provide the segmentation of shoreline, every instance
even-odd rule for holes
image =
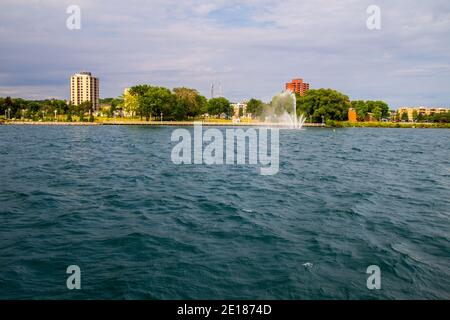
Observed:
[[[193,126],[197,122],[202,122],[203,126],[241,127],[256,126],[284,127],[286,126],[274,123],[264,123],[260,122],[248,123],[215,122],[189,121],[169,121],[165,122],[155,121],[115,121],[93,122],[52,122],[22,121],[10,121],[1,123],[0,124],[7,125],[18,125],[41,126],[128,126]],[[314,123],[304,124],[304,127],[318,127],[322,128],[327,126]]]
[[[111,121],[89,122],[67,122],[35,121],[1,121],[0,125],[50,126],[156,126],[192,126],[197,122],[202,122],[202,126],[231,127],[268,127],[266,126],[282,128],[286,126],[275,123],[252,122],[238,123],[227,122],[177,121],[168,121],[164,122],[158,121]],[[360,122],[356,123],[342,122],[334,122],[324,125],[320,123],[305,123],[303,127],[308,128],[387,128],[410,129],[450,129],[450,124],[444,123],[415,123],[371,122]]]

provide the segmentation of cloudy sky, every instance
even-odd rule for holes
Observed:
[[[195,88],[208,97],[212,83],[221,84],[225,96],[234,101],[254,97],[267,100],[283,89],[284,83],[293,78],[302,77],[311,84],[311,88],[334,88],[347,94],[353,99],[379,99],[387,101],[393,109],[403,105],[450,106],[450,1],[446,0],[338,0],[334,1],[324,0],[204,0],[95,1],[79,0],[0,0],[0,95],[39,99],[51,97],[68,98],[68,80],[71,74],[83,70],[91,71],[101,79],[101,97],[119,96],[125,87],[143,83],[172,87],[183,86]],[[371,31],[365,26],[369,15],[365,12],[370,4],[381,7],[382,29]],[[81,7],[81,30],[70,30],[66,27],[67,7],[73,4]]]

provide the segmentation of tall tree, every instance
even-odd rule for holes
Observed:
[[[401,116],[401,120],[404,121],[408,122],[409,120],[408,114],[405,112],[403,112]]]
[[[322,117],[326,120],[334,120],[343,121],[348,119],[348,110],[351,105],[349,97],[337,91],[330,89],[319,89],[317,90],[309,90],[304,97],[300,97],[297,101],[297,111],[298,115],[302,114],[308,117],[312,117],[314,122],[322,122]]]
[[[209,100],[208,101],[208,107],[207,109],[209,114],[215,116],[219,116],[223,114],[224,114],[228,117],[231,117],[233,113],[233,107],[232,109],[231,104],[226,98],[220,97],[218,98],[213,98]]]
[[[182,87],[173,89],[174,94],[175,98],[175,108],[173,111],[173,116],[178,119],[189,118],[194,118],[200,115],[205,108],[207,102],[205,97],[201,96],[197,90]]]
[[[125,112],[134,117],[137,113],[139,104],[137,95],[133,94],[129,91],[127,91],[123,96],[123,107]]]
[[[352,107],[356,110],[357,114],[358,121],[364,121],[369,111],[368,107],[365,101],[361,100],[356,100],[358,101],[352,101],[351,103]]]
[[[145,117],[148,122],[151,117],[158,117],[162,115],[167,115],[171,113],[171,108],[174,104],[174,97],[169,89],[165,88],[146,85],[140,85],[130,89],[130,94],[136,94],[138,98],[139,112],[141,117]]]
[[[380,105],[379,107],[378,105],[374,107],[372,111],[374,118],[378,121],[380,121],[382,118],[382,114],[383,114]]]
[[[413,119],[414,123],[416,121],[418,121],[418,116],[419,114],[415,109],[412,114]]]
[[[250,113],[252,116],[252,118],[259,118],[263,114],[264,108],[264,104],[261,100],[255,99],[251,99],[247,104],[247,113]]]
[[[149,110],[145,110],[148,108],[146,104],[146,99],[144,99],[144,96],[151,86],[147,85],[138,85],[131,88],[130,87],[129,93],[137,97],[138,102],[138,106],[137,110],[139,115],[140,115],[141,119],[145,116],[148,119],[150,116]]]

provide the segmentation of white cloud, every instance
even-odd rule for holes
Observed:
[[[79,69],[88,69],[101,77],[101,96],[113,96],[121,94],[123,87],[141,82],[158,84],[170,87],[182,85],[198,88],[207,96],[211,82],[222,82],[224,93],[234,100],[252,97],[267,99],[282,89],[284,83],[294,77],[304,77],[314,87],[334,87],[355,98],[385,98],[395,106],[402,104],[432,104],[450,105],[450,101],[441,83],[450,83],[449,70],[440,68],[450,62],[450,47],[447,39],[450,31],[450,5],[447,0],[426,1],[376,1],[382,9],[382,30],[373,32],[366,28],[366,9],[373,1],[344,0],[340,1],[293,1],[255,0],[245,1],[177,1],[171,0],[143,1],[131,0],[126,2],[118,1],[77,1],[82,9],[82,31],[70,31],[65,28],[65,8],[74,1],[3,1],[0,16],[0,62],[4,76],[0,77],[0,88],[16,88],[17,95],[30,96],[39,91],[43,96],[56,94],[66,98],[67,76]],[[430,94],[425,96],[407,91],[412,82],[421,80],[425,75],[428,79],[420,88]]]

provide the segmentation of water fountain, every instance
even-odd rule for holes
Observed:
[[[286,127],[290,129],[302,129],[306,119],[303,115],[297,116],[296,98],[296,94],[289,90],[274,97],[270,105],[266,111],[266,122],[270,122],[272,124],[283,127]]]
[[[294,129],[302,129],[303,126],[306,120],[306,119],[303,114],[299,117],[297,114],[297,104],[296,97],[295,93],[291,91],[286,91],[289,93],[293,100],[293,115],[289,115],[291,119],[290,118],[291,128]]]

